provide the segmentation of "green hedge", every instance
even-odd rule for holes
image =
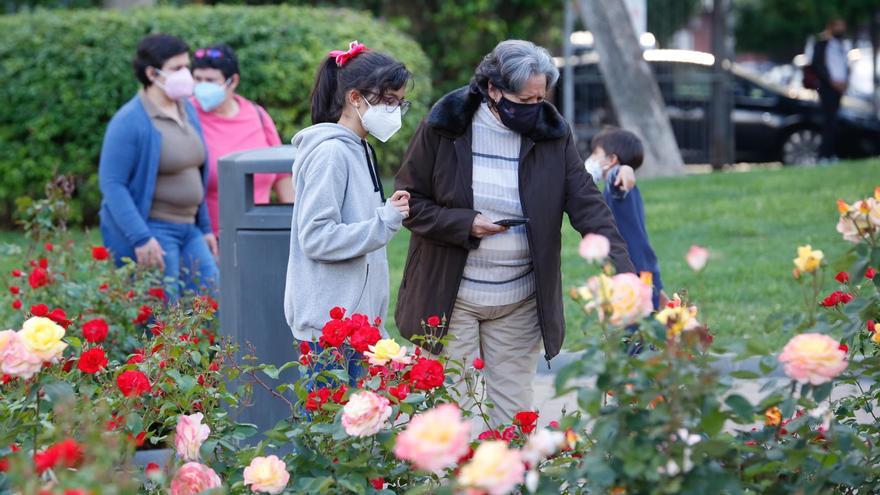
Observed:
[[[97,10],[47,11],[0,17],[0,147],[0,224],[9,225],[16,197],[41,195],[47,179],[56,172],[74,174],[79,185],[74,210],[85,223],[94,223],[100,197],[97,182],[97,164],[104,131],[113,113],[139,89],[130,64],[138,41],[148,33],[163,32],[179,35],[194,48],[223,40],[238,51],[242,72],[241,93],[265,106],[274,119],[285,142],[309,122],[309,94],[316,67],[330,49],[343,48],[353,39],[400,58],[416,75],[415,85],[408,97],[414,101],[413,110],[405,118],[404,130],[387,144],[376,147],[386,174],[396,167],[414,129],[429,107],[431,98],[430,63],[417,43],[397,30],[367,14],[349,10],[283,6],[257,7],[212,7],[158,8],[122,12]]]

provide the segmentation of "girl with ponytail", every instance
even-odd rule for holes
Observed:
[[[409,193],[397,190],[386,201],[375,153],[367,139],[369,135],[384,143],[400,129],[402,116],[410,106],[404,95],[412,75],[404,65],[387,55],[372,51],[355,41],[344,51],[332,51],[319,67],[311,97],[311,116],[313,125],[299,132],[291,141],[296,149],[293,172],[297,197],[293,213],[285,298],[285,315],[295,338],[317,348],[322,329],[333,307],[344,307],[350,314],[359,313],[384,320],[387,312],[389,289],[388,265],[385,247],[409,213]]]

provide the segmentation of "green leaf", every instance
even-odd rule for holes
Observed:
[[[762,376],[756,372],[745,370],[739,370],[729,373],[733,378],[744,379],[754,379],[759,378]]]
[[[814,387],[812,391],[813,393],[813,397],[816,402],[821,402],[825,400],[830,396],[833,386],[833,382],[827,382],[827,383]]]
[[[754,408],[748,400],[739,394],[732,394],[725,399],[725,402],[739,418],[746,422],[754,421]]]
[[[701,415],[700,426],[701,428],[708,436],[713,437],[717,435],[722,429],[727,418],[727,414],[716,407]]]
[[[268,376],[273,379],[277,380],[279,377],[280,370],[273,365],[261,365],[261,371]]]
[[[56,407],[74,402],[76,397],[73,387],[69,383],[62,381],[55,381],[42,385],[42,389],[48,398]]]
[[[79,338],[71,336],[66,336],[65,340],[67,341],[69,345],[75,348],[80,349],[82,348],[82,342]]]

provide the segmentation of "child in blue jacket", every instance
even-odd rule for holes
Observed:
[[[631,176],[631,171],[640,168],[644,154],[642,143],[636,135],[628,131],[617,128],[607,128],[595,136],[591,143],[592,153],[584,165],[595,181],[605,180],[604,197],[614,216],[619,232],[624,239],[633,264],[638,272],[651,272],[654,290],[653,301],[655,310],[667,301],[655,252],[649,242],[642,198],[639,190],[632,180],[630,189],[628,180],[620,180],[622,175]]]

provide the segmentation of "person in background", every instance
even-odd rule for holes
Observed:
[[[219,276],[216,263],[217,241],[212,229],[205,201],[205,192],[208,174],[207,155],[196,111],[187,99],[193,94],[194,81],[189,69],[189,46],[177,37],[165,34],[153,34],[142,39],[138,45],[132,69],[143,88],[112,117],[105,134],[99,164],[99,185],[102,193],[100,228],[104,243],[111,251],[117,264],[122,264],[124,258],[133,258],[139,264],[163,270],[172,297],[176,297],[183,287],[201,292],[216,291]]]
[[[320,351],[319,340],[332,308],[340,305],[350,315],[357,313],[380,319],[376,324],[383,335],[389,296],[389,277],[386,245],[399,230],[409,211],[409,194],[398,190],[386,201],[375,153],[367,140],[367,135],[386,143],[402,126],[402,118],[411,104],[405,99],[406,86],[413,77],[404,65],[386,54],[370,50],[354,41],[346,51],[332,51],[319,67],[311,99],[312,126],[302,130],[293,138],[296,154],[293,166],[297,195],[293,210],[284,305],[285,316],[295,338],[310,345],[313,350]],[[360,358],[348,348],[347,365],[350,379],[354,380],[360,371]]]
[[[841,100],[847,89],[849,76],[849,69],[847,56],[848,48],[845,40],[846,32],[846,23],[842,19],[836,18],[829,21],[819,39],[813,46],[812,66],[818,80],[818,91],[823,117],[823,124],[821,144],[819,152],[820,162],[836,161],[836,141],[838,129],[838,113],[840,108]]]
[[[277,146],[281,143],[275,124],[264,108],[236,93],[241,79],[238,59],[232,48],[224,44],[216,44],[206,48],[199,48],[194,52],[193,75],[196,82],[193,99],[203,130],[209,158],[208,163],[209,167],[206,198],[214,235],[219,235],[218,160],[231,153],[266,147]],[[269,203],[272,188],[277,194],[277,199],[283,203],[294,203],[294,193],[290,174],[255,174],[254,179],[254,203],[259,204]]]
[[[591,143],[592,155],[585,161],[585,166],[595,182],[605,181],[604,197],[613,214],[618,229],[626,244],[630,258],[637,272],[650,272],[652,276],[654,310],[667,303],[668,298],[664,292],[659,266],[656,255],[649,241],[643,202],[640,192],[634,181],[633,171],[642,165],[644,153],[643,146],[639,138],[631,132],[613,127],[603,130],[593,138]],[[631,178],[624,181],[619,179],[623,173]],[[628,189],[624,187],[624,182],[632,185]]]

